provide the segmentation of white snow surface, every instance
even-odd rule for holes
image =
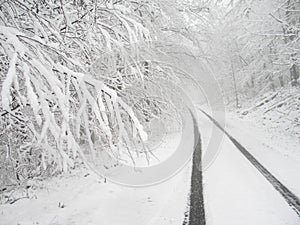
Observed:
[[[127,187],[112,183],[86,170],[77,170],[72,172],[72,174],[68,174],[42,181],[31,182],[36,190],[30,190],[29,199],[21,199],[13,204],[8,204],[0,205],[0,225],[90,225],[174,225],[181,225],[185,215],[190,187],[191,163],[190,161],[183,169],[170,179],[162,183],[146,187]],[[175,140],[171,140],[168,145],[164,142],[157,148],[169,148],[174,147]],[[174,134],[165,139],[167,140],[172,137],[177,138],[179,136]]]
[[[188,194],[190,167],[188,166],[176,176],[166,182],[153,186],[142,188],[134,188],[126,187],[107,182],[92,174],[86,177],[82,171],[67,177],[63,176],[44,181],[42,184],[43,188],[37,190],[31,199],[23,199],[11,205],[1,205],[0,210],[0,225],[7,225],[13,224],[18,225],[35,225],[39,224],[48,225],[129,225],[179,224],[178,225],[182,223]],[[63,205],[63,208],[58,206]]]
[[[260,124],[256,123],[252,120],[239,119],[235,114],[229,113],[227,115],[227,131],[233,136],[263,165],[279,180],[286,186],[296,195],[300,198],[300,139],[295,136],[290,136],[286,134],[275,133],[270,129],[271,123],[260,127]]]
[[[0,205],[0,225],[35,225],[39,224],[48,225],[182,225],[184,218],[184,214],[188,208],[188,196],[190,189],[191,161],[182,171],[167,181],[157,185],[141,188],[126,187],[111,183],[91,173],[84,170],[74,171],[69,175],[64,175],[35,183],[36,190],[31,190],[30,199],[22,199],[12,204]],[[205,208],[207,225],[300,225],[300,218],[273,187],[225,136],[214,162],[203,172]],[[294,193],[299,196],[300,191],[299,184],[299,165],[297,147],[298,143],[288,137],[283,137],[276,142],[269,132],[238,118],[232,114],[227,114],[227,130],[243,145],[272,173]],[[199,112],[198,117],[202,142],[203,151],[205,151],[211,136],[212,129],[215,125],[205,116]]]
[[[283,224],[296,225],[300,224],[300,218],[285,201],[284,199],[273,187],[239,151],[227,137],[224,137],[217,156],[211,166],[204,171],[204,186],[205,206],[207,221],[207,225],[252,225],[256,224],[263,225],[281,225]],[[254,124],[248,124],[240,120],[233,115],[227,114],[226,125],[225,129],[231,134],[281,181],[297,195],[299,192],[299,163],[296,158],[289,157],[284,154],[285,150],[281,148],[271,139],[268,132],[254,126]],[[200,112],[198,118],[201,123],[202,135],[205,130],[210,131],[201,136],[207,140],[203,142],[203,149],[206,150],[212,127],[216,126]],[[296,143],[287,138],[283,144],[286,144],[286,148],[292,146],[297,147]]]

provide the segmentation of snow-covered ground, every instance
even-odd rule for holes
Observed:
[[[241,225],[239,224],[248,225],[258,224],[267,225],[279,225],[286,224],[295,225],[300,224],[300,219],[280,195],[257,170],[239,151],[231,142],[227,137],[224,137],[219,153],[212,165],[204,171],[204,186],[205,206],[207,218],[207,224],[212,225]],[[212,130],[213,123],[207,120],[202,114],[199,114],[199,120],[202,121],[202,130]],[[257,141],[248,136],[247,140],[251,143]],[[233,120],[228,123],[235,121],[232,125],[237,124],[237,121]],[[207,142],[204,142],[204,148],[207,147]],[[293,183],[297,183],[296,179]],[[273,160],[271,157],[269,161]]]
[[[283,139],[284,142],[289,141],[290,143],[289,137],[296,138],[300,139],[300,91],[299,87],[289,87],[280,89],[274,92],[268,92],[263,95],[246,102],[244,108],[237,110],[233,110],[238,113],[233,113],[233,115],[238,114],[244,121],[248,121],[257,126],[261,129],[276,136],[280,139]]]
[[[300,105],[300,95],[299,88],[289,88],[287,89],[281,89],[275,92],[268,93],[253,101],[250,108],[239,110],[239,114],[233,112],[227,113],[227,131],[232,135],[250,152],[279,180],[300,198],[300,125],[299,121]]]
[[[181,225],[187,210],[190,187],[191,161],[178,173],[173,177],[164,182],[150,186],[137,188],[124,186],[112,183],[86,170],[78,170],[74,171],[69,175],[65,174],[48,180],[31,182],[35,190],[29,189],[29,198],[20,199],[13,204],[8,204],[0,205],[0,225],[91,225],[167,225],[172,224]],[[173,134],[166,137],[157,148],[157,151],[172,150],[177,141],[169,140],[172,137],[178,139],[178,134]],[[159,154],[165,156],[167,154]]]
[[[188,196],[190,189],[191,161],[184,169],[175,176],[165,182],[156,185],[140,188],[126,187],[111,183],[85,170],[75,171],[70,175],[66,175],[38,182],[34,185],[36,190],[31,190],[30,199],[22,199],[14,203],[0,206],[0,225],[35,225],[39,224],[48,225],[135,225],[183,225],[185,213],[188,208]],[[208,225],[252,225],[256,224],[263,225],[300,225],[300,218],[273,187],[224,135],[215,158],[203,172],[206,219]],[[233,114],[227,114],[227,130],[232,135],[296,195],[300,196],[299,178],[300,165],[298,156],[296,139],[285,137],[281,139],[274,138],[271,133],[257,126],[253,123],[240,119]],[[204,114],[198,112],[198,120],[204,153],[207,148],[213,129],[217,128]]]
[[[23,199],[11,205],[9,204],[0,206],[0,225],[7,225],[80,225],[84,224],[89,225],[156,225],[181,224],[184,219],[188,197],[190,178],[190,166],[187,167],[169,181],[157,185],[141,188],[134,188],[126,187],[107,182],[92,174],[87,176],[83,171],[76,172],[70,176],[63,176],[44,181],[38,184],[42,188],[35,191],[34,195],[29,199]]]
[[[260,126],[252,121],[239,119],[233,114],[229,114],[227,121],[227,130],[250,152],[279,180],[295,194],[300,197],[300,139],[294,136],[276,134],[266,127]]]

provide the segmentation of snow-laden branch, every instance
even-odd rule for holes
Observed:
[[[135,4],[119,2],[112,6],[101,4],[94,5],[92,0],[73,5],[73,1],[66,1],[64,5],[56,1],[50,1],[35,5],[17,0],[13,2],[6,2],[1,6],[0,35],[1,47],[0,52],[9,59],[8,70],[0,74],[2,82],[0,87],[1,97],[0,105],[3,112],[0,120],[5,120],[13,116],[22,118],[30,128],[32,137],[32,145],[41,150],[41,164],[44,169],[55,162],[61,172],[74,166],[74,160],[79,156],[84,160],[82,141],[89,144],[89,155],[96,156],[95,140],[102,142],[112,154],[117,154],[118,148],[129,142],[130,136],[137,135],[144,142],[147,138],[147,134],[132,108],[121,98],[115,90],[91,74],[89,66],[96,59],[105,52],[104,62],[109,68],[98,73],[117,72],[117,65],[124,64],[128,61],[135,64],[132,70],[141,71],[130,55],[132,45],[134,50],[133,55],[139,55],[138,42],[148,42],[151,38],[148,29],[137,18],[141,12],[134,12]],[[140,76],[142,79],[143,73],[139,72]],[[129,7],[122,7],[122,3]]]

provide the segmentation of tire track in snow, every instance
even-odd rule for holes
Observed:
[[[195,146],[193,157],[193,163],[192,174],[191,183],[190,200],[189,221],[189,225],[206,225],[205,218],[204,200],[203,195],[203,188],[201,162],[202,157],[201,146],[201,141],[199,131],[197,124],[197,123],[193,117],[194,124]]]
[[[267,180],[275,189],[277,191],[278,191],[288,204],[298,215],[300,218],[300,199],[294,194],[284,185],[273,175],[243,146],[233,137],[222,127],[221,127],[217,121],[208,114],[202,110],[200,109],[199,109],[202,113],[206,115],[219,129],[223,131],[226,135],[237,148],[250,162]]]

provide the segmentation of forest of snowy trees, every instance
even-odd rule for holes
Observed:
[[[47,176],[72,169],[79,163],[86,162],[86,154],[82,151],[87,151],[93,156],[101,149],[117,155],[120,148],[130,146],[136,142],[146,141],[148,137],[147,124],[157,118],[163,118],[170,123],[177,123],[178,106],[172,100],[177,91],[164,83],[180,84],[183,75],[181,71],[159,60],[158,54],[167,54],[171,46],[183,45],[180,54],[188,54],[205,62],[214,71],[216,82],[221,86],[224,104],[234,103],[237,108],[244,102],[270,91],[299,85],[300,47],[300,0],[165,0],[159,1],[133,0],[0,0],[0,167],[0,187],[22,183],[22,181],[37,176]],[[143,154],[149,154],[145,148]]]
[[[215,41],[219,48],[215,51],[222,51],[220,60],[223,64],[222,70],[224,74],[222,83],[226,86],[230,75],[233,85],[223,89],[230,90],[235,89],[235,92],[241,94],[240,98],[251,98],[265,93],[270,90],[275,91],[277,87],[295,86],[299,86],[299,52],[300,2],[295,0],[281,1],[269,1],[239,1],[225,13],[221,28],[215,36],[219,38]],[[239,98],[239,96],[234,97]]]

